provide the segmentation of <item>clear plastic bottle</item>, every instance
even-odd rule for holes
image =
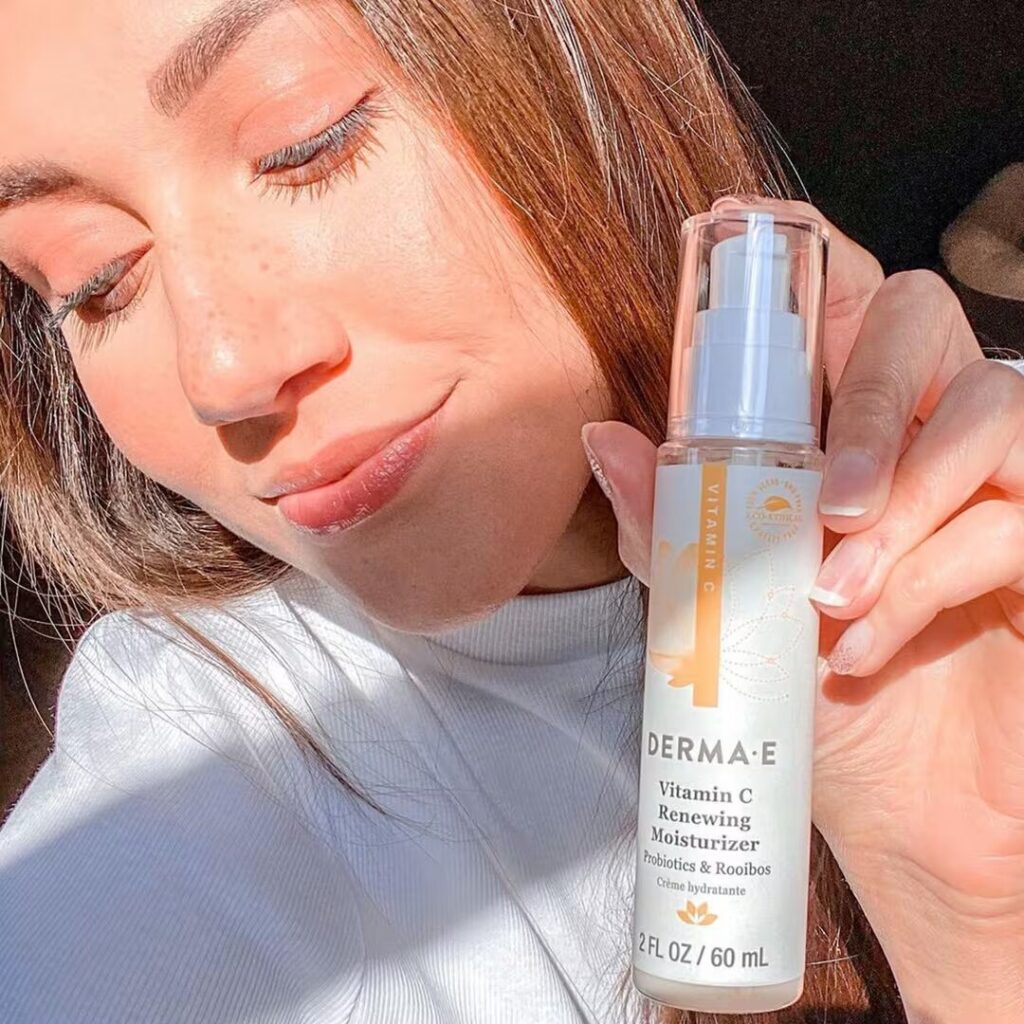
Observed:
[[[673,1007],[722,1013],[765,1012],[792,1004],[802,993],[806,948],[813,723],[819,617],[808,596],[822,558],[822,528],[816,509],[824,456],[818,438],[822,380],[821,347],[827,241],[818,222],[749,207],[691,217],[684,225],[666,443],[658,450],[653,527],[634,918],[633,981],[641,993]]]

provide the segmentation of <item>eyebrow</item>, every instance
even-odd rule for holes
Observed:
[[[296,4],[301,0],[227,0],[176,46],[170,55],[147,79],[147,90],[152,106],[169,120],[179,117],[218,68],[267,17],[283,7]],[[79,175],[51,161],[38,160],[0,168],[0,213],[9,208],[76,189],[88,189],[87,183]]]
[[[297,0],[228,0],[177,46],[170,56],[148,79],[147,87],[153,106],[170,119],[179,116],[226,57],[241,45],[245,38],[272,13],[284,6],[294,4]]]

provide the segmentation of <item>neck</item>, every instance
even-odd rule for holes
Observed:
[[[547,593],[576,590],[606,584],[629,574],[618,555],[618,527],[611,505],[595,481],[591,479],[567,529],[521,593],[526,594]]]

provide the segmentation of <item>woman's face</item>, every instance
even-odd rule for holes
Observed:
[[[527,259],[498,203],[484,190],[464,153],[424,115],[390,74],[364,29],[330,3],[317,19],[295,2],[191,0],[116,0],[5,0],[0,18],[0,198],[0,259],[58,311],[68,295],[85,303],[63,320],[64,334],[88,400],[116,445],[137,467],[257,546],[353,594],[380,621],[409,630],[438,628],[484,611],[522,590],[582,587],[620,575],[609,511],[594,495],[578,432],[585,421],[609,416],[608,393],[577,328]],[[320,480],[332,480],[400,434],[401,442],[355,472],[350,484],[277,501],[264,496],[292,469],[302,475],[323,455]],[[321,529],[348,515],[346,529]]]

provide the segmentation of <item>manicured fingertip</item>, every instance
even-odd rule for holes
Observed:
[[[811,599],[828,608],[841,608],[849,605],[869,589],[879,557],[879,546],[870,534],[853,534],[843,538],[832,550],[821,566],[810,593]]]
[[[720,197],[713,202],[710,209],[715,212],[731,207],[741,207],[762,204],[767,200],[763,196],[739,194],[732,194]]]
[[[855,518],[866,514],[870,509],[866,506],[856,506],[826,504],[818,506],[822,515],[843,517],[848,518]]]
[[[844,607],[850,604],[850,599],[845,597],[841,594],[818,587],[813,587],[809,595],[810,599],[823,606],[836,608],[840,607]]]
[[[875,644],[875,630],[869,619],[863,618],[854,621],[844,632],[827,658],[830,669],[835,673],[841,675],[855,674],[859,666],[863,663]]]
[[[614,492],[601,463],[589,439],[591,433],[596,423],[585,423],[581,430],[581,439],[583,447],[595,479],[608,499],[614,501]]]
[[[846,447],[830,454],[825,466],[818,505],[821,515],[855,518],[867,514],[876,498],[881,480],[880,464],[874,453],[864,448]]]

